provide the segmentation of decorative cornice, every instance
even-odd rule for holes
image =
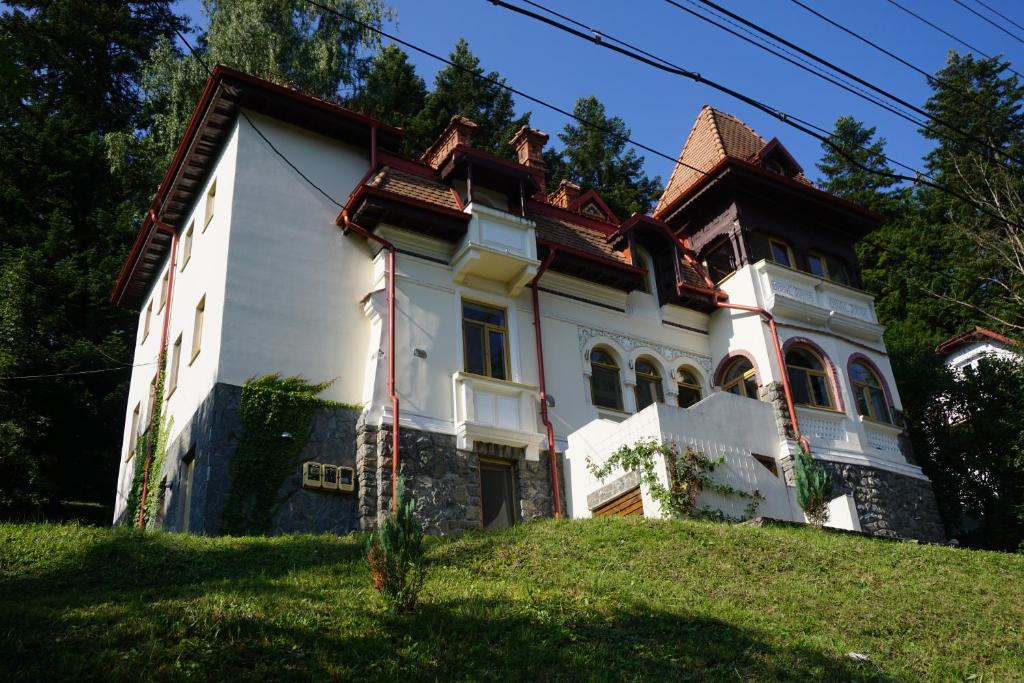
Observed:
[[[709,376],[711,369],[711,357],[691,351],[682,350],[649,340],[631,337],[621,333],[592,327],[578,326],[579,349],[582,351],[590,340],[596,338],[606,338],[612,340],[624,350],[630,352],[638,348],[647,348],[656,352],[665,360],[672,364],[679,359],[684,358],[696,364]]]

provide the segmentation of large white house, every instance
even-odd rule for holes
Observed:
[[[166,347],[163,414],[172,420],[161,472],[160,521],[166,528],[218,534],[240,430],[239,399],[245,379],[274,372],[333,383],[323,396],[360,407],[321,410],[307,436],[303,457],[282,485],[273,530],[343,531],[372,527],[390,505],[395,459],[431,532],[501,526],[543,515],[662,514],[634,473],[619,472],[599,481],[589,471],[621,446],[649,436],[727,458],[715,477],[764,496],[759,515],[802,521],[792,488],[792,457],[801,434],[837,481],[831,524],[875,533],[938,540],[943,534],[929,481],[906,451],[899,399],[871,297],[861,289],[853,244],[878,224],[878,215],[815,188],[777,138],[767,142],[736,118],[708,107],[701,109],[654,214],[616,217],[597,193],[563,182],[548,195],[541,151],[548,136],[526,127],[513,139],[517,162],[472,147],[476,123],[457,117],[419,160],[400,155],[401,131],[320,100],[220,66],[210,79],[116,286],[114,301],[140,309],[138,340],[125,424],[115,519],[135,521],[126,505],[138,467],[137,438],[151,421],[161,346]],[[703,503],[739,517],[742,504],[708,495]],[[317,487],[324,470],[335,469],[353,486]],[[393,449],[396,406],[399,450]]]

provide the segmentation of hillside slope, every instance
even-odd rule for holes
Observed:
[[[890,542],[786,528],[750,528],[691,521],[657,522],[640,519],[603,518],[586,521],[549,521],[433,542],[430,552],[431,568],[420,610],[408,617],[384,614],[362,559],[363,537],[198,538],[179,535],[52,525],[0,525],[0,679],[163,680],[184,678],[310,680],[332,677],[411,680],[698,679],[962,680],[975,673],[983,680],[1024,680],[1024,557]],[[851,660],[850,651],[869,656],[868,663]]]

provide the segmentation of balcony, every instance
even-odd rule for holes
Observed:
[[[455,423],[458,449],[472,449],[475,441],[500,444],[525,449],[527,460],[538,460],[540,447],[546,437],[538,428],[537,386],[504,381],[457,371],[453,376],[453,383],[455,402]]]
[[[466,236],[458,246],[451,261],[454,281],[461,284],[471,277],[492,281],[503,285],[510,297],[517,295],[536,273],[539,263],[536,252],[535,226],[532,221],[500,210],[474,203],[467,206],[465,210],[471,217]]]
[[[761,261],[753,266],[764,307],[773,315],[814,325],[826,327],[840,334],[868,341],[880,341],[884,327],[878,323],[873,304],[873,297],[865,292],[767,261]]]

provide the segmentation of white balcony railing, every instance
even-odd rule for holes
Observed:
[[[455,400],[455,423],[458,449],[471,449],[475,441],[525,448],[527,460],[539,460],[539,448],[546,438],[539,428],[537,395],[539,389],[535,386],[498,380],[457,371],[453,376],[453,384]]]
[[[535,224],[530,220],[496,209],[476,204],[470,204],[464,210],[472,216],[465,236],[451,260],[454,281],[458,283],[464,282],[470,276],[501,283],[505,286],[509,295],[516,296],[535,274],[539,265],[536,250]]]
[[[773,314],[821,326],[826,326],[839,333],[871,341],[880,341],[884,328],[878,323],[874,308],[874,298],[865,292],[767,261],[761,261],[753,266],[757,275],[756,279],[765,308]]]

